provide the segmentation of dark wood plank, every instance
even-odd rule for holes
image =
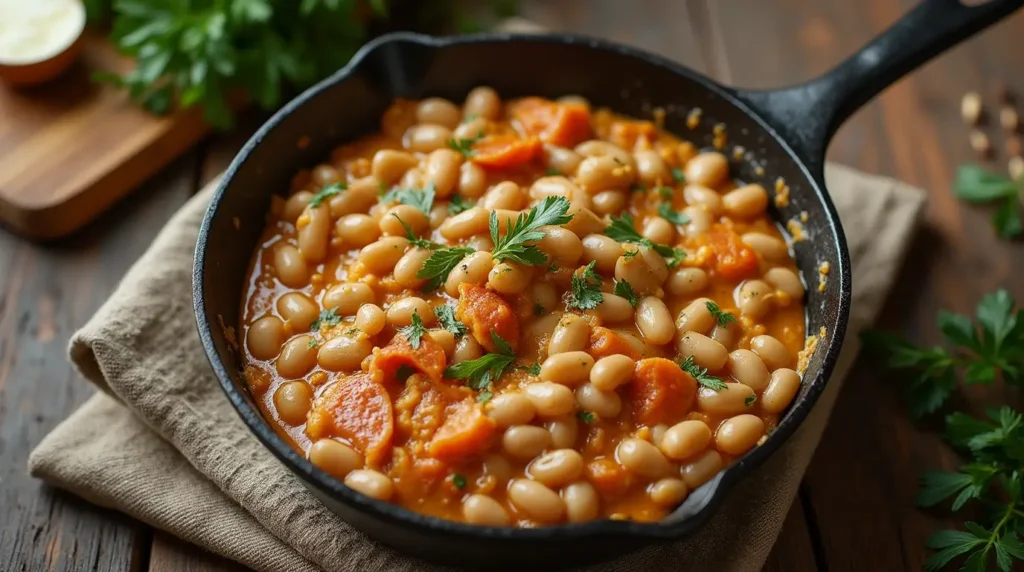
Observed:
[[[153,540],[148,572],[241,572],[248,569],[240,565],[222,558],[199,547],[187,543],[181,540],[163,533],[156,533]]]
[[[809,526],[805,517],[805,506],[799,496],[793,504],[777,540],[763,568],[763,572],[807,572],[819,569],[815,559],[815,555]]]
[[[131,197],[70,238],[46,245],[31,244],[0,229],[0,316],[0,483],[0,569],[16,571],[59,570],[73,571],[90,570],[117,572],[140,569],[148,552],[149,533],[146,527],[128,518],[92,506],[68,494],[50,489],[27,475],[26,458],[43,436],[95,391],[74,372],[65,355],[69,337],[109,295],[131,263],[140,255],[166,220],[191,195],[197,156],[191,152],[161,173]]]

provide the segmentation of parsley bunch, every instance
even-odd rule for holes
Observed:
[[[977,165],[962,165],[958,168],[954,185],[954,193],[957,197],[970,202],[981,203],[997,202],[999,206],[992,216],[992,224],[998,235],[1004,238],[1020,237],[1024,229],[1019,206],[1024,193],[1024,179],[1013,181],[1006,177],[994,174]]]
[[[1004,289],[983,297],[976,309],[976,323],[966,316],[945,311],[939,312],[938,321],[941,332],[953,349],[943,347],[919,348],[900,335],[887,332],[867,332],[861,336],[868,349],[885,357],[887,367],[914,373],[906,389],[911,415],[916,418],[937,411],[952,393],[960,376],[968,384],[990,384],[998,378],[1015,385],[1024,385],[1024,323],[1013,299]]]

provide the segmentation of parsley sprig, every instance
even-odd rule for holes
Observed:
[[[475,202],[466,199],[460,195],[456,194],[449,198],[448,212],[452,215],[458,214],[467,210],[475,206]]]
[[[707,301],[705,304],[711,315],[717,322],[720,327],[727,327],[731,323],[737,323],[737,318],[732,314],[721,310],[721,309],[714,301]]]
[[[419,349],[422,339],[426,332],[423,322],[416,311],[412,316],[410,325],[398,329],[398,333],[404,336],[409,342],[413,349]]]
[[[628,281],[624,280],[616,280],[615,283],[613,292],[614,294],[626,299],[632,307],[636,308],[639,302],[639,298]]]
[[[526,265],[541,265],[547,263],[547,257],[536,245],[544,236],[539,227],[550,225],[562,225],[572,220],[572,215],[568,215],[569,201],[563,196],[549,196],[536,205],[527,213],[520,213],[515,221],[509,220],[507,232],[503,235],[499,235],[499,224],[496,212],[491,211],[489,223],[491,237],[495,246],[491,253],[493,261],[509,260]]]
[[[657,211],[661,217],[674,224],[679,225],[685,225],[690,223],[690,218],[686,214],[679,212],[673,210],[671,204],[667,202],[664,202],[658,205]]]
[[[436,192],[433,183],[429,183],[424,189],[404,188],[397,188],[387,192],[380,197],[380,202],[385,203],[399,202],[406,205],[412,206],[429,216],[436,196]]]
[[[670,268],[674,267],[680,263],[686,255],[684,250],[670,247],[666,245],[658,244],[643,236],[635,229],[632,216],[628,213],[623,213],[620,217],[611,219],[610,225],[605,229],[604,234],[621,243],[631,243],[646,246],[666,258],[667,263]]]
[[[989,384],[998,378],[1015,385],[1024,385],[1024,323],[1013,299],[1004,289],[983,297],[976,309],[976,323],[966,316],[945,311],[939,312],[938,321],[941,332],[953,349],[942,347],[920,348],[898,334],[878,331],[862,333],[862,338],[869,349],[884,357],[888,368],[912,372],[906,391],[911,415],[916,418],[936,411],[943,405],[955,388],[958,375],[968,384]]]
[[[469,158],[475,155],[475,151],[471,147],[484,137],[484,132],[480,131],[476,137],[466,138],[452,138],[447,141],[447,146],[452,149],[461,153],[464,157]]]
[[[571,280],[570,295],[566,306],[577,308],[582,310],[595,309],[604,300],[601,288],[602,281],[595,269],[596,261],[592,261],[580,271],[573,274]]]
[[[308,204],[309,208],[318,208],[324,201],[336,196],[348,188],[344,182],[336,182],[325,186],[313,195]]]
[[[455,316],[454,309],[449,305],[445,304],[434,308],[434,313],[442,327],[452,333],[456,339],[460,339],[468,333],[468,329],[466,325],[460,321]]]
[[[1024,232],[1024,225],[1019,208],[1020,201],[1024,194],[1024,179],[1014,181],[1006,177],[991,173],[977,165],[962,165],[958,168],[953,187],[954,193],[957,197],[970,202],[979,203],[999,202],[999,206],[992,216],[992,224],[998,235],[1004,238],[1011,238],[1019,236]]]
[[[392,212],[391,215],[399,221],[405,231],[407,240],[414,246],[431,250],[441,247],[441,245],[420,237],[416,236],[411,226],[404,221],[397,213]]]
[[[498,349],[498,353],[488,353],[479,358],[458,363],[447,368],[444,373],[444,377],[451,379],[465,379],[468,387],[478,391],[489,390],[493,382],[500,378],[517,358],[508,343],[496,333],[492,331],[491,336],[493,342]]]
[[[471,247],[461,246],[451,247],[435,245],[432,254],[424,263],[422,267],[416,274],[417,278],[427,280],[421,289],[425,292],[430,292],[438,289],[447,279],[452,270],[467,256],[476,251]]]
[[[681,369],[690,375],[702,386],[713,390],[718,391],[727,387],[726,383],[719,378],[709,375],[706,368],[701,368],[695,363],[692,355],[686,357],[680,364]]]
[[[337,307],[333,307],[331,308],[322,310],[314,321],[310,325],[310,330],[313,332],[318,332],[323,326],[332,327],[340,323],[343,318],[337,314]]]

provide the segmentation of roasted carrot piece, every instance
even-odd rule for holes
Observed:
[[[604,327],[597,327],[592,329],[588,346],[588,352],[596,359],[616,354],[624,354],[636,360],[640,357],[633,347],[620,335],[608,328]]]
[[[707,243],[713,250],[715,254],[715,268],[718,274],[730,280],[739,280],[750,277],[756,273],[758,268],[757,254],[748,246],[742,240],[736,232],[721,225],[716,225],[709,232],[707,236]]]
[[[413,348],[410,343],[403,335],[399,334],[394,337],[388,345],[380,349],[373,362],[371,372],[379,375],[378,380],[383,383],[390,383],[394,381],[400,367],[407,366],[415,372],[421,372],[432,380],[439,381],[447,365],[446,355],[440,345],[425,336],[420,340],[418,348]]]
[[[383,386],[372,379],[369,374],[357,374],[342,379],[327,387],[315,401],[307,419],[306,432],[312,441],[330,437],[343,437],[361,451],[370,466],[380,467],[389,454],[394,431],[394,418],[391,400]]]
[[[447,408],[445,422],[434,435],[427,448],[428,454],[432,457],[449,463],[468,458],[483,452],[489,446],[496,431],[496,423],[485,414],[481,405],[471,398],[454,404]]]
[[[648,143],[652,143],[657,140],[657,128],[651,121],[615,121],[611,126],[608,138],[610,142],[626,150],[633,150],[639,140],[643,139]]]
[[[613,460],[605,458],[595,460],[586,465],[585,470],[586,478],[597,490],[602,497],[611,498],[623,495],[630,487],[632,483],[632,477],[626,470]]]
[[[507,342],[513,351],[517,348],[520,333],[518,320],[512,306],[499,295],[483,287],[464,283],[459,286],[460,297],[456,312],[456,318],[470,326],[470,330],[476,341],[492,353],[498,351],[491,336],[492,331]]]
[[[591,137],[590,113],[584,106],[572,104],[562,104],[538,97],[526,97],[510,104],[508,111],[510,117],[519,124],[520,129],[526,134],[538,137],[541,141],[562,147],[571,147]]]
[[[629,387],[629,400],[632,406],[635,421],[641,425],[652,426],[662,423],[672,425],[682,420],[692,410],[697,390],[697,382],[676,363],[664,358],[647,358],[636,362],[633,379]]]
[[[542,153],[542,144],[539,139],[532,137],[522,139],[512,135],[494,135],[485,137],[471,146],[473,153],[471,160],[482,167],[497,169],[506,169],[518,166],[530,162]]]

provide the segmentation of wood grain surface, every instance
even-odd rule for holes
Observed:
[[[25,458],[40,438],[92,392],[67,364],[64,355],[67,338],[99,305],[160,226],[183,201],[223,167],[261,118],[253,117],[234,132],[212,138],[155,176],[128,200],[69,240],[39,247],[0,232],[0,367],[0,515],[0,570],[235,571],[238,567],[137,523],[42,486],[25,475]],[[898,83],[859,112],[838,132],[828,158],[906,181],[929,191],[926,225],[918,236],[884,312],[881,326],[905,332],[921,343],[940,342],[934,316],[940,307],[969,313],[981,294],[1003,286],[1024,302],[1024,248],[996,239],[989,226],[987,208],[960,205],[950,194],[950,180],[957,164],[974,159],[958,114],[960,96],[967,90],[983,90],[999,79],[1024,95],[1024,15],[1019,14]],[[957,459],[942,445],[934,428],[911,425],[899,396],[899,379],[883,377],[863,359],[846,382],[832,418],[765,571],[918,571],[927,555],[923,542],[934,530],[956,523],[941,511],[923,512],[912,506],[918,475],[925,467],[953,467]],[[771,87],[797,82],[823,72],[891,23],[916,2],[906,0],[639,0],[627,4],[618,0],[520,0],[524,15],[554,29],[575,31],[634,44],[682,62],[724,82],[751,87]],[[1003,143],[995,128],[990,132],[997,147]]]

